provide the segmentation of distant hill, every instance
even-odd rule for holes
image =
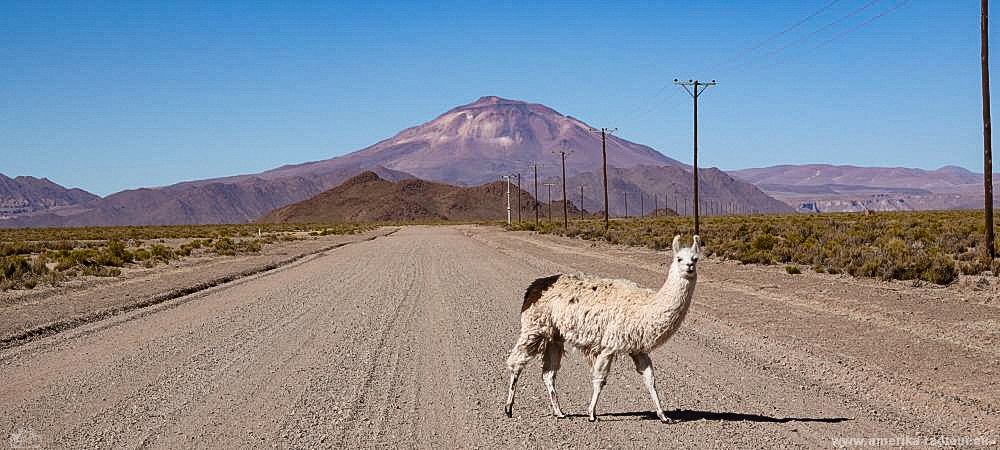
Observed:
[[[341,185],[326,191],[312,198],[277,209],[263,216],[259,221],[266,223],[322,223],[402,221],[470,220],[506,219],[506,182],[499,181],[475,187],[462,187],[416,179],[407,179],[393,182],[384,179],[374,172],[367,171],[348,180]],[[520,195],[524,218],[533,217],[534,199],[525,191],[518,191],[516,186],[511,186],[512,217],[516,218],[517,196]],[[561,218],[561,204],[552,206]],[[571,214],[578,215],[579,211],[570,207]],[[542,216],[546,213],[546,205],[541,205]]]
[[[786,203],[800,211],[809,212],[854,212],[868,210],[885,211],[902,210],[979,209],[983,204],[983,175],[957,166],[947,166],[934,170],[897,167],[862,167],[845,165],[807,164],[803,165],[785,165],[730,171],[733,176],[753,183],[769,195]]]
[[[36,215],[0,221],[0,227],[89,226],[123,225],[190,224],[247,223],[274,209],[294,202],[310,198],[356,174],[361,169],[336,171],[319,176],[304,176],[267,180],[256,177],[243,178],[229,182],[182,183],[160,188],[147,188],[122,191],[79,207],[70,215],[54,213]],[[413,178],[407,174],[383,168],[374,168],[383,177],[394,180]]]
[[[937,193],[962,191],[969,186],[982,183],[982,175],[957,166],[945,166],[935,170],[898,167],[863,167],[847,165],[807,164],[805,165],[782,165],[729,171],[733,176],[757,184],[812,186],[830,185],[920,189]]]
[[[0,219],[20,217],[47,211],[64,209],[81,205],[100,199],[100,197],[80,189],[72,188],[66,188],[45,178],[37,178],[29,176],[20,176],[12,178],[0,173]]]

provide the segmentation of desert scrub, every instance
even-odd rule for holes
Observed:
[[[257,239],[249,240],[243,240],[237,241],[227,237],[216,239],[213,245],[213,249],[216,254],[226,256],[231,256],[246,253],[256,253],[261,251],[263,247],[262,241]]]
[[[4,245],[16,245],[29,242],[92,241],[107,241],[115,238],[126,242],[130,240],[146,241],[154,239],[199,239],[225,237],[256,237],[259,232],[263,234],[273,234],[316,231],[320,230],[325,234],[351,234],[372,229],[374,225],[366,224],[229,224],[227,225],[191,225],[145,226],[82,227],[72,228],[32,228],[0,229],[0,256]]]
[[[301,239],[297,234],[313,233],[317,236],[340,234],[351,234],[372,229],[375,225],[337,224],[243,224],[239,225],[200,225],[58,228],[0,229],[0,256],[5,274],[9,269],[10,275],[0,276],[0,290],[32,288],[40,284],[55,284],[68,277],[85,275],[94,276],[119,276],[122,268],[135,264],[149,268],[197,253],[227,255],[259,253],[266,244]],[[165,239],[184,239],[188,241],[176,247],[165,245]],[[143,241],[151,244],[143,247]]]
[[[702,217],[701,237],[706,244],[705,254],[749,264],[777,264],[799,267],[810,267],[817,272],[892,280],[919,280],[939,284],[950,284],[960,274],[979,274],[991,269],[996,275],[1000,260],[990,262],[982,245],[982,237],[984,233],[982,212],[967,211],[881,213],[869,216],[857,214],[811,214]],[[569,229],[564,232],[561,222],[543,222],[536,226],[532,221],[508,227],[513,230],[532,230],[612,243],[662,249],[675,234],[691,235],[691,217],[658,217],[612,220],[608,232],[604,232],[603,221],[594,219],[572,220]]]

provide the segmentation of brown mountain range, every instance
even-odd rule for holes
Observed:
[[[870,210],[882,211],[901,210],[980,209],[983,204],[983,175],[957,166],[947,166],[934,170],[898,167],[862,167],[845,165],[808,164],[804,165],[786,165],[730,171],[733,176],[751,182],[768,194],[802,211],[813,212],[846,212]]]
[[[72,188],[66,188],[45,178],[37,178],[29,176],[20,176],[13,178],[0,174],[0,219],[29,215],[41,212],[66,209],[91,202],[101,198],[82,189]]]
[[[333,188],[307,200],[282,207],[262,217],[259,222],[270,223],[321,223],[399,221],[473,220],[506,219],[507,184],[500,181],[473,187],[462,187],[416,179],[407,179],[393,182],[382,178],[374,172],[366,171]],[[511,199],[512,217],[516,218],[517,196],[520,195],[523,214],[527,215],[535,206],[533,198],[525,191],[518,191],[517,186],[511,186]],[[570,214],[578,215],[579,211],[571,207]],[[538,205],[545,215],[547,205]],[[553,207],[558,209],[561,217],[561,203]]]
[[[497,175],[519,172],[526,178],[530,162],[540,162],[539,176],[544,180],[559,176],[560,168],[553,151],[564,149],[572,152],[567,159],[567,176],[599,170],[601,158],[601,139],[586,123],[542,105],[493,97],[484,97],[472,103],[451,109],[429,122],[408,129],[362,150],[326,160],[282,167],[257,174],[184,182],[169,186],[124,191],[87,203],[62,214],[37,214],[0,221],[0,227],[35,226],[224,223],[249,222],[274,209],[309,198],[335,186],[366,170],[375,171],[381,178],[391,181],[414,177],[454,185],[476,185],[497,179]],[[623,178],[643,179],[647,167],[673,167],[661,175],[671,177],[645,191],[650,196],[670,183],[690,185],[689,167],[648,147],[610,135],[608,139],[608,165],[622,169]],[[745,186],[722,189],[745,209],[774,210],[753,186],[737,180]]]

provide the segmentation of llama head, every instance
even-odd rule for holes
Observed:
[[[700,256],[701,241],[699,236],[695,235],[693,239],[693,245],[690,247],[681,247],[681,239],[680,235],[676,235],[672,243],[674,260],[671,266],[672,270],[676,270],[681,277],[690,279],[696,277],[696,266]]]

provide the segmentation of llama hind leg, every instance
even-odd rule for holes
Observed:
[[[508,418],[512,417],[512,409],[514,400],[516,384],[521,371],[523,370],[523,366],[519,367],[511,370],[511,375],[508,388],[508,395],[507,400],[504,411]]]
[[[554,415],[559,418],[565,418],[566,416],[561,410],[558,400],[555,385],[555,381],[556,375],[560,367],[563,354],[563,341],[551,341],[547,343],[544,353],[542,372],[543,381],[548,392],[550,404]]]
[[[661,405],[655,386],[655,380],[654,371],[651,359],[648,354],[643,353],[631,354],[637,371],[642,375],[645,385],[655,405],[657,417],[664,423],[672,423],[673,421],[666,416]]]
[[[522,333],[507,360],[507,365],[511,373],[508,389],[508,396],[504,411],[508,417],[512,417],[512,411],[516,389],[516,385],[520,374],[528,362],[541,351],[544,346],[544,337],[535,333]]]
[[[613,354],[598,354],[594,360],[592,370],[592,381],[593,393],[588,410],[589,420],[594,423],[597,420],[596,413],[596,405],[600,394],[605,384],[614,356]]]

